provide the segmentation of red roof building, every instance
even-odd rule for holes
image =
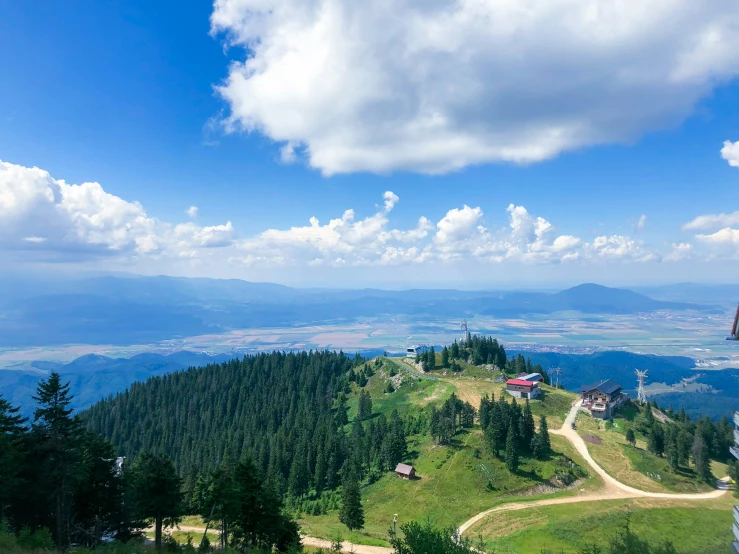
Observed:
[[[506,392],[512,396],[517,398],[532,399],[537,397],[541,392],[538,381],[529,381],[522,379],[508,379],[506,385]]]

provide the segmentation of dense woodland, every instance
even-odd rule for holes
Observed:
[[[551,453],[546,419],[542,416],[537,427],[528,402],[483,397],[479,411],[453,394],[441,405],[405,413],[376,414],[366,384],[382,367],[381,358],[371,361],[337,352],[315,351],[311,352],[259,354],[221,364],[154,377],[97,404],[77,417],[71,413],[69,389],[56,373],[40,383],[35,397],[38,407],[31,422],[19,416],[19,410],[0,398],[0,527],[33,546],[99,545],[103,537],[128,540],[153,523],[158,544],[167,542],[161,530],[184,514],[201,514],[224,530],[221,547],[276,549],[283,552],[299,549],[297,526],[287,514],[301,512],[320,514],[333,510],[349,529],[362,529],[364,522],[359,486],[377,480],[399,462],[407,462],[407,436],[428,433],[441,445],[453,441],[456,433],[479,422],[490,454],[501,458],[512,473],[517,471],[520,457],[547,457]],[[651,410],[636,408],[628,440],[635,441],[636,433],[646,437],[651,453],[666,457],[677,471],[692,461],[699,476],[710,479],[709,458],[725,460],[732,431],[729,421],[691,420],[685,413],[668,410],[669,422],[658,422]],[[441,360],[492,363],[510,373],[542,370],[520,356],[506,360],[505,351],[493,338],[471,337],[442,351]],[[443,541],[444,531],[417,528],[418,536]],[[414,552],[405,536],[393,542],[399,552]],[[356,401],[356,415],[350,423],[349,406]]]
[[[61,553],[73,545],[97,548],[113,540],[125,542],[139,535],[150,523],[154,525],[156,550],[163,549],[163,527],[199,505],[187,504],[183,496],[182,481],[167,456],[142,452],[130,465],[117,458],[113,444],[84,428],[80,419],[70,412],[69,384],[62,384],[58,373],[52,373],[49,379],[40,381],[35,399],[38,405],[31,424],[17,414],[19,410],[0,398],[0,552],[14,552],[21,548],[38,551],[54,548]],[[212,494],[224,492],[223,475],[231,476],[228,501],[228,515],[235,544],[244,549],[260,548],[285,552],[300,549],[297,525],[284,515],[279,497],[247,460],[208,476],[208,487],[203,489],[202,503],[213,505]]]
[[[360,414],[348,428],[347,401],[351,383],[372,374],[371,364],[359,356],[349,357],[340,352],[275,353],[247,357],[222,364],[170,374],[134,385],[126,392],[98,403],[83,415],[90,429],[112,441],[123,455],[135,456],[141,451],[166,452],[184,478],[188,497],[194,494],[199,474],[213,470],[224,460],[252,459],[261,475],[274,486],[279,495],[294,499],[312,498],[308,510],[317,512],[338,506],[331,492],[340,487],[342,467],[350,468],[358,479],[375,478],[401,461],[406,453],[406,433],[423,429],[423,418],[402,419],[395,413],[370,418],[372,401],[367,394],[361,397]]]

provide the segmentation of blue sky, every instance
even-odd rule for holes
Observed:
[[[0,3],[0,159],[6,164],[0,178],[0,250],[7,267],[85,271],[108,270],[269,280],[292,284],[352,286],[477,286],[562,285],[593,279],[614,284],[681,281],[731,281],[739,247],[737,194],[739,149],[724,141],[738,141],[739,7],[721,0],[697,13],[687,0],[655,1],[650,13],[609,2],[543,4],[528,0],[532,11],[525,17],[504,0],[470,4],[453,0],[399,3],[392,14],[380,5],[358,7],[348,2],[273,2],[267,12],[259,0],[221,0],[212,2],[71,2]],[[660,9],[670,9],[671,23],[660,21]],[[390,190],[397,199],[386,206],[383,195]],[[303,230],[313,216],[321,223]],[[322,229],[332,218],[343,223]],[[184,212],[196,205],[195,218]]]

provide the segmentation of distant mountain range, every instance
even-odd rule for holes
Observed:
[[[129,358],[112,358],[93,354],[82,356],[67,364],[51,362],[32,362],[29,368],[23,369],[0,370],[0,390],[4,398],[13,404],[21,406],[27,416],[31,414],[33,405],[31,397],[35,392],[38,381],[48,376],[50,371],[58,371],[65,382],[70,382],[70,391],[75,397],[72,406],[77,411],[111,394],[123,391],[134,382],[143,381],[152,376],[160,375],[188,368],[220,363],[234,357],[229,354],[213,356],[207,354],[184,351],[166,355],[147,353],[136,355]]]
[[[410,316],[417,320],[426,318],[455,317],[465,314],[510,317],[571,311],[587,314],[630,314],[660,310],[683,310],[718,311],[712,304],[655,299],[635,291],[585,284],[556,293],[495,291],[421,290],[388,291],[373,289],[347,290],[296,289],[275,284],[228,280],[133,276],[105,276],[95,278],[47,281],[22,278],[0,278],[0,347],[46,346],[75,343],[84,344],[143,344],[194,335],[222,332],[232,329],[289,326],[346,321],[358,318]]]

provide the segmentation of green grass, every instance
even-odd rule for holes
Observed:
[[[534,416],[546,415],[549,429],[556,429],[562,426],[567,414],[570,410],[573,402],[576,398],[575,394],[559,389],[555,389],[546,385],[540,385],[543,394],[537,399],[529,402]]]
[[[664,501],[649,499],[592,502],[547,506],[516,511],[495,513],[474,527],[470,536],[482,533],[489,548],[496,548],[499,553],[538,554],[543,552],[572,553],[587,545],[596,544],[604,546],[610,538],[623,530],[628,514],[632,530],[640,537],[654,543],[669,537],[681,554],[712,554],[726,551],[731,539],[731,511],[721,503],[704,502],[694,506],[682,505],[670,505]]]
[[[403,383],[392,393],[385,393],[390,369],[392,362],[388,362],[380,368],[376,368],[376,372],[369,380],[364,389],[370,392],[373,405],[373,413],[384,414],[387,418],[395,409],[401,415],[416,411],[430,405],[441,405],[454,391],[454,387],[447,383],[412,377],[408,373],[403,374]],[[351,420],[355,417],[358,409],[358,395],[359,387],[354,386],[354,392],[349,399],[348,405],[349,409],[348,415]]]
[[[440,526],[459,525],[474,515],[500,503],[521,499],[519,494],[538,484],[547,482],[555,473],[558,459],[556,455],[545,461],[523,459],[517,475],[511,475],[500,461],[487,454],[482,443],[482,433],[478,430],[460,432],[450,446],[434,445],[429,436],[418,436],[410,438],[409,447],[418,454],[410,457],[419,477],[413,481],[400,480],[393,473],[387,473],[379,481],[363,488],[362,496],[365,513],[365,529],[358,533],[350,533],[339,523],[336,512],[320,516],[304,516],[299,519],[305,534],[331,540],[339,530],[344,539],[360,544],[384,544],[394,513],[399,515],[400,524],[429,517]],[[583,467],[583,463],[568,443],[553,437],[554,448],[570,456]],[[546,496],[551,499],[557,495],[572,495],[573,491],[563,490]],[[537,498],[527,495],[526,500]]]
[[[698,479],[692,468],[682,468],[676,472],[670,469],[666,459],[645,451],[646,443],[638,439],[636,447],[630,446],[625,439],[626,419],[616,419],[614,423],[618,426],[605,430],[605,424],[581,412],[577,419],[578,433],[597,436],[604,442],[600,446],[585,441],[592,458],[611,475],[623,483],[650,492],[666,492],[689,493],[712,491],[712,486]]]

